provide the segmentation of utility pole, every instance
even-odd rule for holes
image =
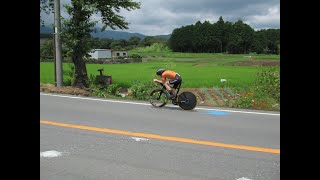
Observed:
[[[53,50],[54,64],[54,85],[57,86],[57,82],[56,67],[56,54],[55,51],[56,53],[55,48],[55,31],[54,33],[55,29],[55,25],[53,28]]]
[[[55,32],[54,30],[55,36],[55,49],[56,67],[56,75],[57,87],[62,87],[63,85],[62,66],[62,59],[61,50],[60,31],[61,24],[60,19],[60,0],[54,0],[54,20]]]

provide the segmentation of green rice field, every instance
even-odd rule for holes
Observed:
[[[155,71],[160,68],[168,68],[176,71],[183,77],[183,87],[195,88],[219,86],[221,84],[220,79],[227,79],[226,85],[233,87],[246,87],[253,83],[255,74],[258,68],[259,67],[247,66],[225,66],[203,65],[195,65],[191,63],[183,62],[170,63],[162,62],[146,62],[144,63],[116,64],[87,64],[87,70],[89,75],[99,75],[98,69],[104,68],[104,75],[108,75],[112,76],[113,83],[116,83],[129,88],[135,80],[146,81],[152,81],[152,79],[156,78]],[[54,83],[54,63],[42,62],[40,65],[40,83]],[[63,63],[63,69],[65,70],[69,69],[72,64]]]
[[[138,54],[148,61],[140,63],[114,64],[87,64],[87,70],[89,75],[99,75],[98,69],[104,68],[104,75],[108,75],[112,76],[113,83],[116,83],[124,87],[130,87],[136,80],[143,81],[151,81],[156,78],[155,73],[157,69],[162,68],[173,70],[179,73],[183,79],[182,88],[210,88],[214,86],[224,86],[245,88],[251,85],[254,81],[257,70],[263,67],[253,66],[233,66],[232,63],[242,61],[268,60],[273,61],[280,61],[280,55],[241,54],[204,53],[184,53],[172,52],[166,47],[155,44],[155,45],[145,48],[139,48],[129,51],[129,55]],[[54,64],[49,62],[40,62],[40,83],[54,83]],[[70,63],[63,63],[63,69],[68,70],[74,64]],[[226,79],[227,81],[222,84],[221,79]],[[67,78],[65,75],[64,80]]]

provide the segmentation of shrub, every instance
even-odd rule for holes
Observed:
[[[106,90],[108,94],[118,96],[120,87],[118,84],[110,84],[112,85],[108,85]]]
[[[141,59],[142,57],[140,55],[136,54],[132,54],[130,57],[134,59]]]
[[[150,81],[144,82],[139,81],[135,81],[131,84],[133,84],[130,88],[130,89],[132,93],[133,98],[135,98],[139,100],[149,100],[150,95],[151,91],[157,87],[155,83],[153,82],[148,82]]]
[[[105,89],[105,88],[97,86],[98,85],[91,84],[90,87],[90,95],[96,97],[102,97],[104,98],[109,97],[106,90]]]
[[[266,68],[261,68],[257,73],[257,74],[254,86],[254,91],[259,95],[257,96],[262,96],[266,95],[269,97],[274,99],[278,102],[280,102],[280,67],[264,67]]]
[[[278,102],[273,98],[271,98],[267,95],[263,95],[253,92],[253,89],[251,89],[251,90],[247,92],[243,92],[238,95],[240,96],[237,96],[235,102],[232,106],[232,107],[241,108],[258,109],[263,110],[269,110],[280,111],[280,103]]]
[[[100,97],[106,97],[115,96],[119,96],[119,92],[120,86],[119,84],[113,84],[109,85],[105,84],[106,85],[99,84],[95,76],[91,74],[90,73],[89,80],[90,91],[93,96]]]
[[[234,107],[241,108],[253,108],[254,97],[254,93],[250,92],[242,94],[236,99],[234,106]]]
[[[65,85],[63,86],[72,86],[74,82],[75,78],[74,76],[75,72],[75,68],[74,65],[70,64],[68,64],[68,67],[70,68],[63,69],[63,76],[65,76],[63,84]]]

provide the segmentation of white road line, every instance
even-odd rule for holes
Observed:
[[[130,137],[133,139],[138,142],[141,141],[147,141],[149,139],[137,137]]]
[[[45,157],[49,158],[61,156],[62,154],[63,153],[53,150],[49,150],[51,151],[40,152],[40,157]]]
[[[247,177],[243,177],[236,180],[252,180],[247,178],[245,178]]]
[[[51,96],[57,97],[61,97],[75,99],[89,100],[96,101],[109,102],[124,103],[129,104],[144,105],[148,105],[148,106],[151,104],[143,103],[130,102],[122,101],[113,100],[105,99],[101,99],[89,98],[85,97],[69,96],[62,95],[48,94],[40,93],[40,95]]]
[[[40,93],[40,95],[49,96],[59,97],[75,99],[89,100],[94,101],[110,102],[121,103],[128,104],[143,105],[150,106],[150,104],[148,103],[142,103],[134,102],[114,100],[104,99],[100,99],[85,97],[72,96],[60,95],[54,94]],[[250,111],[246,111],[228,110],[219,109],[209,108],[203,108],[197,107],[194,109],[203,110],[212,110],[228,112],[243,113],[252,114],[269,115],[280,116],[280,114],[272,113],[254,112]],[[166,105],[169,107],[176,107],[174,106]]]

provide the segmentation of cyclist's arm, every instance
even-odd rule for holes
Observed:
[[[161,83],[163,82],[157,79],[152,80],[155,82]]]
[[[166,76],[162,76],[162,83],[165,84],[166,80]]]

